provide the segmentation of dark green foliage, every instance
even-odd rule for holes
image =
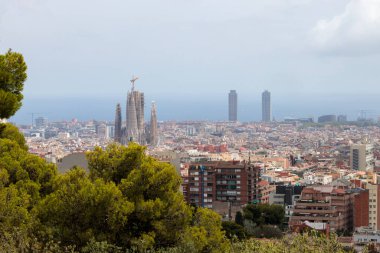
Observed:
[[[26,146],[26,142],[24,136],[18,131],[17,127],[9,123],[5,124],[1,124],[0,122],[0,139],[7,139],[12,140],[18,143],[18,144],[22,149],[26,150],[29,148]]]
[[[68,245],[72,244],[81,247],[85,246],[90,239],[94,238],[99,241],[107,241],[113,243],[118,240],[117,235],[121,233],[128,220],[128,216],[132,211],[134,206],[123,197],[121,191],[112,183],[105,183],[100,178],[92,183],[83,169],[76,168],[63,175],[58,176],[53,185],[53,192],[40,202],[36,208],[37,218],[41,221],[47,232],[57,239],[64,245]]]
[[[39,200],[40,196],[44,196],[52,191],[52,181],[56,174],[56,168],[53,164],[48,164],[41,158],[34,155],[30,154],[16,142],[9,139],[0,139],[0,186],[6,186],[15,185],[20,189],[25,190],[32,197],[32,201],[35,202]]]
[[[93,241],[95,240],[90,240],[85,247],[82,248],[81,252],[84,253],[120,253],[124,252],[121,247],[118,247],[109,243],[105,241],[101,242]]]
[[[181,252],[229,252],[229,244],[224,239],[225,235],[223,230],[222,232],[222,223],[220,215],[216,213],[209,209],[199,208],[193,211],[191,226],[187,227],[186,232],[182,235],[182,239],[179,245]]]
[[[225,221],[221,223],[224,231],[225,231],[227,238],[232,239],[236,239],[234,238],[241,240],[246,238],[246,233],[243,226],[240,225],[234,222],[229,221]]]
[[[145,157],[144,150],[145,152],[145,148],[132,142],[129,147],[129,148],[115,143],[108,146],[104,151],[100,147],[96,147],[94,151],[87,153],[87,159],[89,164],[90,174],[91,178],[102,178],[107,181],[112,181],[119,185],[122,179],[127,177],[130,172],[134,169],[139,169]]]
[[[190,209],[186,204],[182,195],[179,190],[181,182],[181,179],[174,167],[168,164],[157,161],[145,155],[145,148],[134,143],[132,143],[127,147],[116,144],[111,144],[105,151],[98,148],[87,154],[89,162],[90,177],[93,179],[101,178],[109,182],[117,184],[122,193],[124,198],[131,202],[135,207],[129,216],[128,222],[119,234],[122,239],[117,241],[123,245],[135,246],[144,249],[152,247],[156,245],[168,246],[177,244],[190,221],[191,215]]]
[[[21,102],[23,98],[22,92],[24,84],[27,78],[27,74],[26,73],[27,67],[23,57],[21,54],[9,50],[5,55],[0,55],[0,118],[8,118],[14,115],[19,108],[20,108],[22,104]]]
[[[244,218],[242,212],[238,211],[239,212],[236,212],[235,218],[235,222],[239,225],[244,226]]]
[[[253,237],[258,238],[280,238],[283,236],[282,232],[278,227],[270,225],[263,225],[254,228],[252,234]]]
[[[252,222],[258,226],[265,225],[280,225],[284,222],[285,216],[285,212],[283,206],[277,205],[262,204],[254,205],[256,204],[251,204],[246,206],[243,210],[243,214],[244,220],[248,220]]]

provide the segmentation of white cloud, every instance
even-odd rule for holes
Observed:
[[[311,34],[313,45],[319,50],[326,53],[351,55],[377,53],[380,52],[380,0],[351,0],[346,6],[344,12],[330,19],[325,19],[318,21]]]
[[[310,4],[312,0],[289,0],[289,3],[292,5],[303,5]]]

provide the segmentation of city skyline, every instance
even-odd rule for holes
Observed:
[[[169,252],[266,252],[270,251],[309,252],[372,252],[380,249],[380,75],[378,68],[380,57],[380,0],[203,0],[197,1],[175,0],[119,0],[97,1],[0,0],[0,212],[1,218],[0,252],[19,252],[38,250],[93,252],[104,251]]]
[[[38,113],[35,115],[47,117],[52,120],[70,120],[74,118],[81,120],[101,120],[114,121],[115,105],[121,101],[125,101],[125,97],[122,92],[116,97],[90,98],[81,97],[76,99],[75,97],[68,99],[64,98],[58,99],[46,98],[42,99],[29,99],[25,98],[23,102],[24,106],[20,110],[10,121],[20,124],[31,124],[32,113]],[[319,116],[331,114],[337,115],[346,115],[349,121],[357,120],[362,115],[362,110],[366,110],[367,118],[378,119],[380,112],[375,108],[379,98],[375,95],[362,97],[358,96],[346,97],[347,96],[333,94],[324,96],[324,104],[318,103],[318,95],[311,98],[306,102],[302,100],[291,97],[280,97],[276,93],[271,105],[274,109],[272,113],[276,120],[281,121],[287,118],[300,118],[313,117],[316,122]],[[211,96],[207,99],[198,99],[196,104],[192,98],[184,99],[173,97],[168,97],[165,99],[157,99],[148,93],[144,95],[146,101],[155,101],[160,105],[160,109],[157,113],[157,117],[161,121],[175,120],[179,121],[194,120],[201,120],[222,121],[227,120],[226,115],[226,110],[219,109],[228,107],[226,100],[226,93],[222,93],[216,96]],[[246,122],[257,121],[261,121],[262,117],[262,110],[261,91],[251,94],[244,92],[239,92],[239,105],[238,109],[239,121]],[[346,102],[356,98],[357,104],[352,103],[348,104]],[[149,121],[149,115],[145,115],[145,122]],[[47,110],[46,104],[50,105]],[[77,108],[83,108],[78,111]]]
[[[333,94],[322,96],[314,94],[303,98],[296,95],[290,96],[279,96],[275,93],[275,97],[271,104],[273,108],[272,115],[277,121],[281,121],[287,118],[313,118],[316,122],[319,116],[332,114],[337,116],[341,115],[346,116],[348,121],[354,121],[363,116],[363,111],[365,118],[377,121],[380,116],[380,110],[377,110],[378,98],[375,94],[362,96],[358,94],[354,96],[346,96],[343,94]],[[24,105],[14,117],[9,120],[18,124],[31,124],[31,120],[34,116],[43,116],[55,121],[76,119],[83,120],[99,120],[114,121],[115,104],[125,100],[124,92],[119,92],[118,96],[112,97],[105,96],[101,98],[97,97],[91,98],[77,97],[73,97],[69,99],[63,98],[47,98],[31,99],[25,98],[23,102]],[[226,93],[220,93],[217,91],[205,99],[198,99],[196,104],[191,96],[186,99],[174,97],[165,97],[165,99],[155,98],[150,93],[144,94],[146,101],[156,101],[160,106],[157,116],[160,121],[177,120],[175,121],[197,120],[226,121],[226,106],[228,110],[228,100],[226,103]],[[262,94],[259,90],[254,93],[243,92],[239,93],[238,115],[241,122],[258,122],[262,120]],[[346,102],[354,99],[358,104],[347,104]],[[149,115],[145,115],[145,122],[149,121]],[[45,107],[48,103],[50,108]],[[76,109],[81,107],[81,111]]]

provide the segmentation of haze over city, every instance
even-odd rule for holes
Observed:
[[[0,0],[0,252],[80,252],[181,253],[320,252],[349,253],[380,252],[380,0],[138,0],[79,0],[54,1],[44,0]]]
[[[10,120],[20,123],[29,123],[31,112],[40,112],[50,119],[55,120],[75,118],[113,120],[115,104],[119,102],[124,105],[130,77],[135,74],[141,77],[136,84],[138,89],[145,92],[147,101],[156,100],[159,120],[227,120],[227,95],[230,89],[236,89],[239,96],[238,119],[242,121],[255,121],[260,119],[261,92],[267,89],[272,92],[273,115],[277,120],[289,116],[299,117],[318,116],[324,114],[346,114],[351,119],[356,119],[360,110],[372,110],[370,117],[377,117],[380,91],[378,66],[380,47],[380,2],[373,0],[339,0],[229,1],[221,0],[190,1],[87,1],[0,0],[0,48],[3,52],[9,48],[23,53],[28,63],[28,79],[24,91],[24,107]]]

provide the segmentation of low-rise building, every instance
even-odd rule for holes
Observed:
[[[290,227],[304,223],[305,221],[319,223],[324,223],[329,225],[331,231],[343,231],[345,230],[352,231],[353,211],[353,194],[346,190],[329,185],[325,186],[320,186],[305,187],[302,191],[301,198],[294,204],[293,212],[289,222]]]
[[[258,198],[258,202],[264,204],[268,204],[269,202],[270,194],[273,192],[275,192],[275,185],[273,185],[269,184],[269,182],[265,180],[261,180],[258,184],[257,182]]]

